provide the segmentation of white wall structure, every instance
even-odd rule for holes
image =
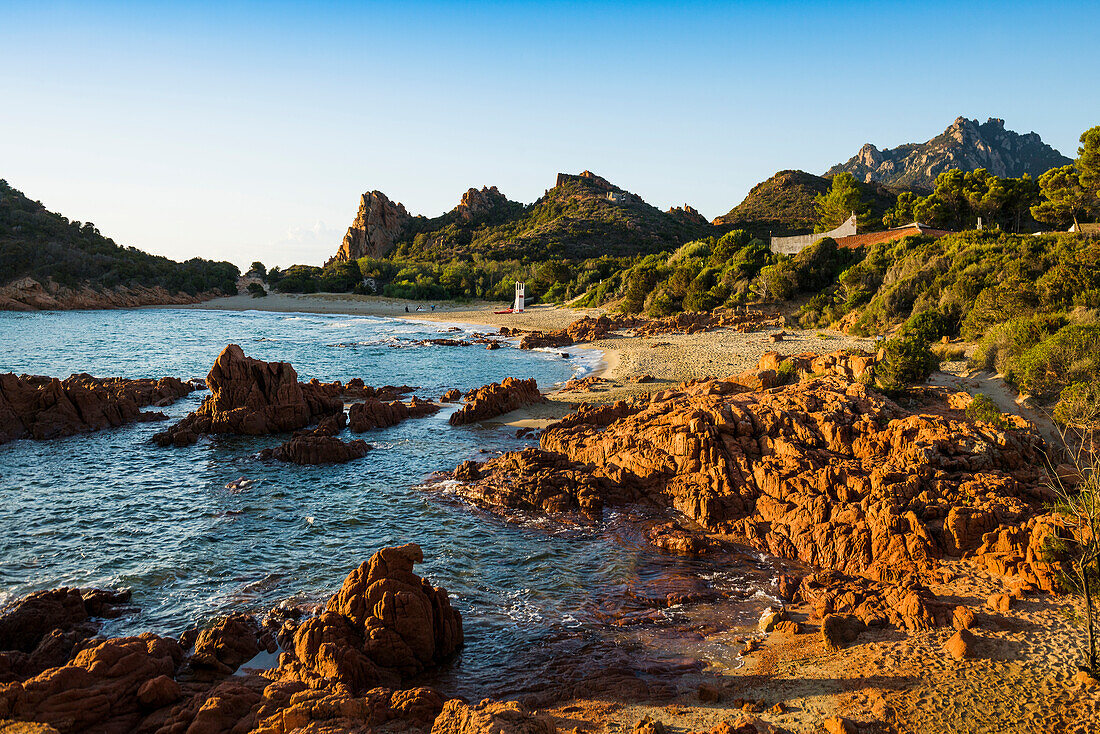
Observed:
[[[513,307],[513,311],[517,313],[523,312],[524,308],[525,292],[525,282],[518,282],[517,280],[515,287],[515,301]]]
[[[836,228],[827,232],[785,237],[771,237],[769,246],[772,251],[779,254],[794,255],[818,241],[827,237],[838,238],[857,234],[857,218],[854,211],[850,218]]]

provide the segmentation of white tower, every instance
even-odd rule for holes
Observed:
[[[525,288],[525,283],[517,281],[515,287],[515,302],[513,308],[513,312],[518,313],[523,312],[524,308]]]

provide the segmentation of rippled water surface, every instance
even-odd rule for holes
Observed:
[[[257,460],[255,453],[282,440],[276,437],[215,437],[188,448],[157,449],[148,439],[165,424],[146,423],[53,441],[18,441],[0,446],[0,603],[33,590],[63,585],[131,587],[139,612],[108,623],[107,634],[149,630],[173,634],[232,610],[263,612],[284,599],[321,600],[335,591],[346,574],[381,546],[418,542],[427,558],[418,571],[449,590],[463,615],[468,642],[456,667],[467,680],[489,680],[545,640],[596,625],[592,611],[641,579],[680,568],[689,562],[652,555],[632,534],[608,527],[556,533],[536,523],[506,522],[416,486],[433,472],[451,468],[482,450],[501,451],[528,445],[506,427],[449,427],[450,407],[434,416],[363,435],[375,448],[365,459],[335,466],[304,467]],[[74,372],[127,377],[202,377],[226,343],[239,343],[250,357],[291,361],[303,381],[361,378],[368,384],[415,384],[421,397],[436,399],[446,388],[470,389],[508,376],[535,377],[543,389],[582,372],[592,365],[554,353],[472,347],[413,346],[414,340],[439,337],[444,326],[362,317],[166,309],[86,312],[0,313],[0,370],[64,377]],[[198,407],[206,392],[198,392],[165,410],[174,421]],[[242,492],[225,489],[226,483],[243,475],[256,481]],[[735,612],[751,620],[759,606],[750,604]]]

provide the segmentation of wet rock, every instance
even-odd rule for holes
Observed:
[[[442,395],[440,400],[445,403],[452,402],[458,402],[462,397],[462,392],[455,388],[453,388],[448,390]]]
[[[319,383],[299,383],[294,368],[287,362],[267,362],[247,357],[237,344],[230,344],[219,355],[206,380],[211,392],[199,409],[165,431],[154,435],[154,441],[162,446],[185,444],[202,433],[259,435],[296,430],[343,411],[342,399],[332,394],[334,389]]]
[[[431,734],[483,734],[489,732],[496,734],[554,734],[558,730],[551,719],[534,714],[517,702],[497,702],[486,700],[475,706],[468,704],[457,699],[451,699],[446,702],[441,713],[432,726]]]
[[[364,457],[372,449],[371,445],[361,439],[345,442],[333,436],[319,435],[311,433],[296,436],[289,441],[273,449],[265,449],[260,452],[260,458],[271,459],[303,465],[313,465],[343,463]]]
[[[824,646],[831,651],[837,651],[854,642],[866,628],[864,622],[855,615],[847,614],[829,614],[824,617],[821,627],[821,636]]]
[[[535,379],[521,380],[509,377],[500,383],[493,383],[465,395],[466,404],[450,416],[450,424],[456,426],[477,422],[498,416],[528,405],[545,402],[545,398],[539,391]]]
[[[63,380],[48,377],[27,375],[19,376],[9,373],[0,375],[0,443],[23,438],[45,440],[105,429],[155,417],[141,412],[140,408],[151,405],[167,405],[193,391],[192,385],[175,378],[147,379],[97,378],[87,374],[77,374]]]
[[[351,431],[360,432],[393,426],[408,419],[427,416],[438,412],[439,406],[427,401],[420,400],[414,396],[408,404],[396,401],[388,403],[377,400],[370,400],[353,404],[349,410],[349,426]]]

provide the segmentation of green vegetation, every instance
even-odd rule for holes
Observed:
[[[956,231],[975,228],[980,218],[984,227],[996,225],[1006,231],[1018,232],[1035,227],[1029,213],[1032,207],[1039,202],[1039,187],[1027,174],[1020,178],[1000,178],[983,169],[967,172],[956,169],[944,172],[937,177],[933,193],[923,197],[911,191],[899,195],[896,206],[886,213],[882,221],[886,227],[898,227],[918,221],[929,226]]]
[[[1031,208],[1031,212],[1036,219],[1060,226],[1077,223],[1082,216],[1100,217],[1100,125],[1083,132],[1080,138],[1082,144],[1078,151],[1078,158],[1073,164],[1049,170],[1039,178],[1039,187],[1043,195],[1043,201]]]
[[[881,216],[876,218],[872,213],[869,202],[865,200],[863,191],[851,173],[844,172],[834,176],[827,192],[817,195],[814,199],[815,210],[818,216],[815,232],[827,232],[844,223],[854,212],[857,216],[858,227],[864,230],[881,226]]]
[[[981,421],[992,424],[1003,430],[1011,427],[1011,423],[1006,419],[1003,413],[989,396],[979,393],[973,397],[971,404],[967,407],[965,412],[968,418],[973,421]]]
[[[71,288],[86,286],[96,289],[123,287],[163,288],[171,293],[195,294],[214,291],[230,294],[236,292],[237,267],[227,262],[216,262],[195,258],[179,263],[164,257],[151,255],[132,247],[123,247],[101,234],[92,222],[82,223],[48,211],[40,202],[32,201],[0,179],[0,285],[28,276],[45,284],[49,279]]]
[[[938,357],[930,350],[929,342],[919,333],[903,328],[898,334],[885,343],[881,359],[875,368],[875,375],[884,388],[892,390],[902,389],[910,384],[924,382],[939,365]]]
[[[269,294],[260,283],[252,282],[247,285],[247,290],[253,298],[265,297]]]

